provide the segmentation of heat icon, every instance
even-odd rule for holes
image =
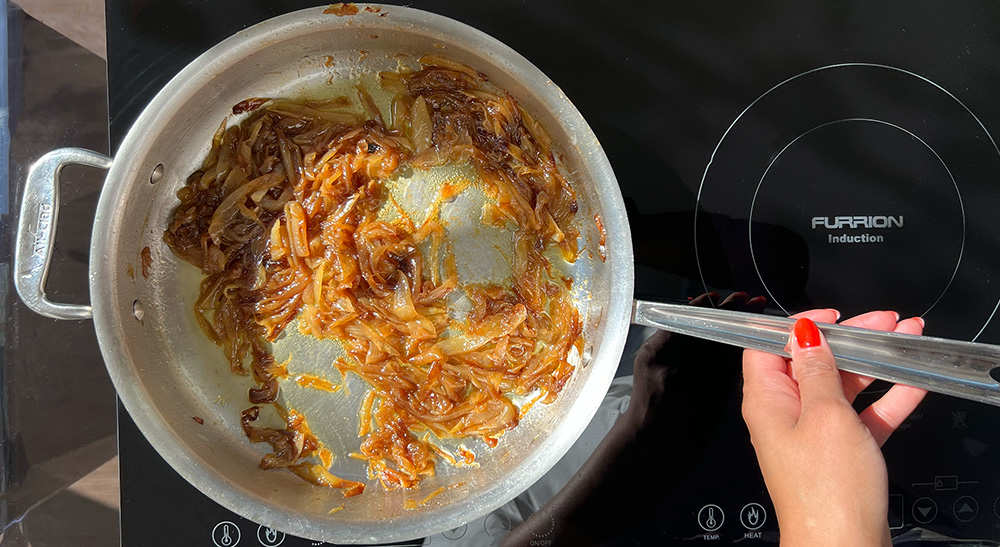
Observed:
[[[284,542],[285,534],[270,527],[260,525],[257,531],[257,538],[260,544],[265,547],[275,547]]]
[[[232,545],[232,535],[231,537],[228,524],[223,526],[222,535],[220,539],[221,544],[226,547]]]
[[[719,506],[712,504],[708,504],[701,508],[697,517],[699,526],[707,532],[712,532],[718,530],[722,525],[724,521],[724,514],[722,510]]]
[[[740,513],[741,524],[748,530],[756,530],[762,527],[766,519],[766,511],[759,503],[749,503],[743,507]]]

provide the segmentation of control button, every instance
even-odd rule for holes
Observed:
[[[902,495],[898,494],[890,494],[888,498],[888,525],[891,530],[901,529],[903,527],[904,503],[904,499]]]
[[[257,531],[257,538],[261,545],[265,547],[276,547],[282,543],[285,538],[285,534],[272,528],[260,525]]]
[[[466,533],[468,527],[466,523],[460,526],[443,532],[441,533],[446,539],[453,540],[457,540],[463,537]]]
[[[488,536],[499,537],[504,535],[511,530],[511,526],[510,519],[504,514],[500,512],[494,512],[487,516],[484,522],[484,529]]]
[[[221,521],[212,529],[212,537],[214,544],[218,547],[233,547],[237,545],[241,538],[241,533],[239,527],[231,521]]]
[[[957,490],[959,483],[958,477],[954,475],[947,476],[936,476],[934,480],[934,488],[938,491],[952,491]]]
[[[926,497],[922,497],[914,502],[912,509],[912,517],[919,523],[926,524],[932,521],[936,518],[938,509],[936,503],[933,499]]]
[[[978,501],[971,496],[965,495],[960,497],[956,500],[953,508],[956,519],[962,522],[970,522],[978,516],[979,508]]]
[[[708,504],[701,508],[697,516],[698,523],[701,528],[707,532],[713,532],[719,529],[722,525],[724,521],[724,513],[719,506],[712,504]]]
[[[744,527],[751,531],[756,530],[762,527],[766,519],[766,511],[759,503],[749,503],[743,507],[740,513],[740,520]]]

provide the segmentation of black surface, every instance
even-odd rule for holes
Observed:
[[[721,140],[703,180],[699,205],[720,235],[734,285],[755,294],[765,294],[788,314],[816,307],[836,307],[848,315],[875,309],[895,309],[905,316],[922,315],[928,321],[930,334],[969,340],[977,336],[992,314],[1000,297],[1000,285],[989,282],[1000,230],[992,216],[999,207],[1000,154],[993,137],[962,101],[935,83],[905,69],[856,64],[832,67],[803,74],[770,90],[740,115]],[[698,249],[713,252],[711,242],[699,241]]]
[[[100,353],[91,321],[59,321],[39,316],[27,308],[15,293],[12,250],[25,179],[30,165],[44,153],[65,146],[81,146],[107,154],[108,147],[105,61],[7,3],[0,2],[6,31],[1,33],[5,48],[4,93],[7,100],[0,143],[4,147],[0,201],[0,423],[0,537],[11,545],[44,544],[52,529],[43,510],[28,514],[52,495],[114,457],[115,412],[114,391]],[[61,190],[61,208],[46,294],[55,302],[88,303],[88,265],[90,228],[105,172],[71,166],[64,171]],[[117,517],[108,509],[95,520],[103,524]],[[117,537],[115,526],[106,537]]]
[[[736,156],[718,156],[716,166],[738,169],[715,181],[703,198],[731,198],[735,205],[714,202],[699,212],[697,267],[694,231],[696,197],[712,152],[734,119],[756,98],[788,77],[836,63],[877,63],[909,70],[948,89],[978,117],[987,131],[1000,132],[1000,70],[1000,13],[990,3],[921,1],[792,3],[782,2],[617,3],[599,6],[576,2],[465,2],[441,0],[408,4],[458,19],[493,35],[531,60],[567,93],[594,129],[615,168],[626,201],[635,244],[638,295],[663,299],[690,298],[708,287],[759,293],[763,287],[746,273],[750,204],[741,185],[759,175],[782,146],[820,123],[809,116],[856,105],[876,109],[869,117],[881,120],[897,109],[912,134],[953,115],[933,110],[895,87],[849,78],[771,105],[756,123],[772,133],[740,142]],[[941,396],[931,396],[885,447],[893,494],[891,519],[898,537],[918,541],[923,527],[959,540],[1000,536],[1000,482],[994,471],[1000,464],[1000,410]],[[108,3],[110,105],[112,145],[116,146],[146,103],[167,80],[204,49],[233,32],[271,16],[312,5],[308,2],[209,2],[134,0]],[[776,527],[739,412],[738,390],[732,391],[724,421],[690,476],[670,492],[648,492],[637,471],[634,492],[658,507],[652,516],[633,528],[616,530],[617,544],[670,544],[711,539],[748,545],[777,543]],[[907,229],[942,226],[939,238],[907,232],[920,249],[884,249],[929,267],[892,277],[891,298],[879,291],[878,279],[842,264],[841,287],[810,290],[809,259],[822,254],[803,232],[801,215],[784,218],[769,181],[761,210],[767,221],[753,227],[772,268],[783,259],[790,270],[768,271],[768,283],[785,290],[777,303],[790,307],[833,305],[849,308],[891,307],[920,314],[955,254],[954,202],[937,197],[901,211],[890,207],[900,194],[889,195],[885,210],[830,210],[822,215],[904,215]],[[997,238],[995,215],[983,215],[1000,195],[992,159],[975,151],[985,136],[964,132],[957,123],[943,141],[935,131],[933,147],[953,172],[962,169],[962,193],[968,204],[965,233],[970,274],[940,317],[928,313],[928,331],[971,338],[996,304],[1000,270],[989,250]],[[138,488],[178,481],[178,477],[132,479],[130,468],[152,475],[171,474],[123,422],[123,535],[125,546],[172,544],[165,522],[194,522],[201,531],[185,537],[204,538],[228,514],[177,483],[163,492],[182,503],[156,504]],[[863,171],[844,171],[855,184],[890,173],[897,182],[922,174],[928,188],[938,188],[941,172],[911,140],[894,135],[873,163],[858,162],[858,146],[843,146],[830,162]],[[769,512],[759,538],[748,538],[739,511],[753,501]],[[715,503],[725,519],[716,539],[706,535],[697,523],[700,508]],[[980,511],[969,523],[955,519],[955,501],[964,494],[976,498]],[[915,520],[915,503],[927,496],[939,505],[935,520],[922,527]],[[787,182],[807,175],[814,163],[791,154],[783,176]],[[980,341],[1000,341],[996,320],[980,336]],[[872,301],[850,300],[852,285]],[[837,198],[854,207],[857,191]],[[142,535],[142,530],[155,526],[164,533]]]

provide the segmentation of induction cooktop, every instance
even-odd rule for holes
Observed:
[[[559,84],[593,127],[616,172],[627,207],[635,248],[636,296],[667,301],[685,300],[708,290],[766,296],[770,314],[788,314],[814,307],[837,307],[846,314],[888,308],[927,319],[927,334],[1000,343],[1000,265],[993,250],[1000,239],[1000,151],[995,140],[1000,133],[1000,13],[987,3],[917,1],[792,3],[768,1],[749,3],[718,2],[613,3],[426,0],[406,4],[470,23],[514,48]],[[890,475],[890,524],[897,544],[999,544],[1000,514],[1000,409],[932,394],[884,447]],[[609,544],[777,544],[777,526],[739,411],[739,385],[734,385],[723,417],[691,472],[673,491],[649,492],[637,476],[633,492],[653,505],[649,517],[593,524],[612,530]],[[218,41],[247,26],[282,13],[311,6],[309,2],[119,0],[107,2],[111,136],[115,148],[145,104],[186,63]],[[319,545],[239,518],[199,493],[164,464],[120,408],[123,545]],[[431,538],[416,538],[407,544],[493,545],[546,500],[527,495],[509,512],[500,511]],[[619,372],[626,387],[636,346],[648,333],[634,328]],[[560,537],[554,532],[532,538],[531,545],[553,545]],[[869,402],[886,387],[877,383],[858,402]],[[675,450],[694,450],[680,439]]]

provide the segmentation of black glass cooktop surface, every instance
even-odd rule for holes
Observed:
[[[730,274],[732,285],[765,296],[785,313],[830,306],[849,314],[875,309],[895,309],[905,316],[922,315],[938,335],[971,340],[981,335],[1000,302],[1000,287],[990,283],[990,266],[997,230],[991,216],[1000,204],[992,181],[1000,180],[1000,152],[992,134],[969,106],[945,87],[913,71],[885,64],[853,62],[822,66],[792,76],[754,98],[723,133],[699,184],[698,207],[721,238],[721,248],[712,246],[711,236],[696,237],[697,254],[724,254],[729,267],[701,271],[702,281]]]
[[[694,2],[593,4],[576,2],[465,2],[438,0],[406,5],[447,15],[491,34],[527,57],[563,89],[594,129],[612,164],[626,201],[635,249],[636,296],[677,302],[709,290],[742,291],[768,298],[768,313],[785,314],[813,307],[837,307],[846,313],[889,308],[927,318],[927,334],[1000,343],[1000,320],[993,319],[1000,297],[1000,266],[992,250],[1000,238],[1000,154],[995,140],[1000,131],[1000,13],[987,4],[896,1],[874,3]],[[890,523],[898,544],[995,543],[1000,533],[1000,433],[1000,409],[932,394],[885,447],[890,477]],[[754,545],[777,544],[777,527],[739,411],[739,386],[733,384],[723,420],[713,424],[710,444],[695,448],[678,439],[676,450],[703,450],[696,466],[674,491],[648,492],[637,475],[633,494],[656,505],[652,515],[637,522],[608,522],[615,544],[681,544],[706,541]],[[312,5],[306,1],[108,1],[109,86],[112,147],[116,147],[146,103],[183,66],[220,39],[269,17]],[[164,464],[120,411],[123,545],[277,545],[279,533],[241,519],[199,494]],[[477,545],[495,542],[520,521],[499,513],[416,543]],[[315,544],[281,535],[283,545]],[[628,350],[620,372],[626,379],[631,370]],[[883,389],[877,386],[862,397],[869,401]],[[636,328],[629,340],[641,340],[644,333]],[[553,541],[539,536],[532,545]]]

